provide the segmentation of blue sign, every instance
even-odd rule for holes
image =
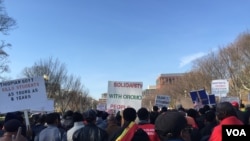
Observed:
[[[215,95],[214,94],[210,94],[209,96],[208,94],[209,102],[210,105],[215,105],[216,103]]]
[[[201,89],[203,90],[199,90],[198,92],[200,100],[203,105],[208,105],[209,103],[208,95],[207,94],[205,90],[206,89]]]
[[[191,98],[193,103],[198,102],[199,102],[199,99],[197,91],[191,91],[190,94]]]

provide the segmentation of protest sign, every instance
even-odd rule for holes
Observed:
[[[209,102],[208,96],[205,90],[206,89],[200,89],[202,90],[198,90],[198,92],[199,98],[202,104],[202,105],[206,105],[210,103]]]
[[[191,91],[190,94],[193,104],[196,102],[199,102],[200,101],[198,95],[197,91]]]
[[[226,97],[222,97],[220,98],[220,102],[224,102],[225,101],[230,102],[230,103],[235,101],[238,102],[239,105],[240,101],[239,97],[228,96]]]
[[[208,94],[209,102],[210,105],[215,105],[216,104],[216,100],[215,95],[211,94],[209,96]]]
[[[229,84],[228,80],[220,79],[218,80],[212,80],[211,87],[211,91],[212,93],[210,94],[214,94],[214,95],[219,97],[223,97],[227,96],[227,95],[229,91]]]
[[[168,107],[170,103],[170,96],[164,95],[157,95],[155,99],[155,105],[159,107],[160,108],[164,107]]]
[[[107,109],[113,109],[117,111],[125,109],[127,107],[132,107],[136,109],[137,111],[140,107],[141,109],[142,92],[142,88],[143,86],[142,82],[135,82],[117,81],[109,81],[108,84],[107,106]]]
[[[96,108],[97,110],[102,111],[106,111],[106,104],[98,104]]]
[[[53,112],[54,110],[54,100],[50,99],[47,99],[47,100],[42,103],[44,104],[38,105],[34,105],[31,109],[30,107],[30,112],[34,113],[35,112]]]
[[[17,111],[28,110],[39,105],[43,105],[47,98],[46,94],[45,85],[43,77],[34,77],[32,78],[26,78],[13,80],[1,82],[0,85],[0,113],[3,113]]]

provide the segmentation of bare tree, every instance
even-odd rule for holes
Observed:
[[[84,99],[87,95],[88,93],[84,90],[84,86],[82,85],[79,76],[78,78],[72,75],[68,75],[68,73],[65,64],[61,63],[58,59],[54,59],[51,57],[47,60],[41,60],[35,63],[34,64],[33,66],[29,68],[25,68],[23,71],[24,76],[28,77],[41,76],[47,76],[43,78],[45,78],[45,82],[47,91],[47,94],[48,98],[54,99],[56,106],[56,107],[59,111],[64,113],[67,110],[80,110],[78,109],[77,108],[82,108],[79,106],[71,106],[76,104],[80,105],[80,99]],[[70,109],[72,108],[76,108],[77,109]]]
[[[3,40],[2,43],[0,46],[0,74],[4,72],[8,72],[9,70],[9,66],[7,64],[9,63],[8,56],[9,56],[4,50],[5,47],[9,47],[12,45],[8,44],[5,44],[5,43]],[[0,77],[0,79],[4,79],[2,78]]]
[[[8,35],[9,31],[15,27],[16,26],[16,22],[13,18],[9,17],[7,13],[6,12],[4,5],[3,7],[3,2],[4,1],[0,0],[0,32],[4,35]],[[8,62],[9,64],[8,56],[9,56],[5,50],[4,52],[4,48],[9,47],[12,45],[8,43],[7,43],[2,39],[0,39],[1,40],[0,49],[0,74],[2,74],[4,72],[8,72],[9,70],[9,69]],[[4,78],[0,76],[0,79],[2,79]]]

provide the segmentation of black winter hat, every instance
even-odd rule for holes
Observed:
[[[88,121],[89,122],[90,121],[94,121],[96,119],[97,115],[96,111],[95,111],[91,109],[86,111],[83,113],[83,115],[84,119]]]
[[[168,112],[160,114],[157,118],[155,122],[155,131],[158,132],[156,131],[163,133],[164,135],[171,134],[171,136],[178,136],[183,129],[187,126],[187,121],[184,115],[179,112],[173,111],[169,112]]]
[[[21,126],[21,122],[19,120],[15,119],[11,119],[7,121],[4,123],[4,128],[6,132],[17,132],[19,127]]]

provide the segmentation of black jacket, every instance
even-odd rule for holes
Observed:
[[[133,139],[132,137],[131,141],[150,141],[149,137],[145,131],[143,129],[139,128],[134,134]],[[130,123],[131,122],[125,122],[123,126],[118,130],[109,136],[109,140],[107,141],[114,141],[121,135],[125,128],[127,128]]]
[[[108,135],[106,131],[98,127],[93,123],[89,123],[82,128],[76,131],[73,135],[73,141],[107,141],[108,139]]]

